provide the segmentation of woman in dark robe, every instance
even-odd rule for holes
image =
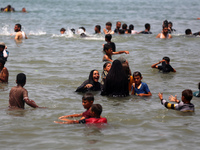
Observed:
[[[99,78],[99,72],[97,70],[93,70],[90,72],[89,79],[83,82],[82,85],[77,88],[75,92],[84,92],[82,93],[89,91],[100,91],[101,89],[101,84],[98,82]]]
[[[125,97],[129,95],[128,82],[128,78],[124,70],[120,61],[119,60],[115,60],[112,64],[112,66],[107,76],[102,90],[101,95],[105,95],[115,97]]]

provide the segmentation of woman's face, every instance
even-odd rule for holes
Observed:
[[[99,78],[99,73],[96,69],[93,73],[93,78],[94,82],[98,82]]]
[[[105,69],[105,71],[109,72],[110,68],[111,68],[111,64],[110,63],[108,64],[107,65]]]

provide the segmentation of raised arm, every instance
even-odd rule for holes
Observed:
[[[129,54],[129,51],[117,51],[119,52],[114,52],[112,53],[113,55],[118,54],[123,54],[121,53]]]
[[[83,116],[82,115],[82,113],[80,114],[75,114],[63,116],[59,117],[58,119],[67,121],[66,118],[79,117]]]
[[[159,62],[152,65],[151,68],[158,68],[158,66],[157,65],[165,61],[166,60],[163,60],[159,61]]]

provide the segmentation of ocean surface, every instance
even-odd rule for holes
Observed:
[[[194,32],[200,31],[200,20],[195,19],[200,16],[199,12],[200,0],[129,0],[125,1],[117,0],[102,0],[98,1],[90,0],[10,0],[0,0],[0,7],[5,7],[9,4],[15,8],[16,12],[12,13],[0,13],[0,42],[5,42],[10,53],[6,66],[9,71],[9,84],[0,84],[0,149],[5,150],[53,150],[57,149],[80,150],[140,150],[144,149],[151,150],[155,150],[200,149],[200,99],[195,97],[192,100],[196,110],[194,114],[187,114],[178,112],[173,110],[169,110],[162,106],[158,97],[158,92],[162,92],[167,100],[170,95],[177,95],[178,99],[181,99],[181,92],[185,89],[191,89],[197,91],[198,87],[200,68],[199,49],[200,51],[200,37],[184,37],[185,29],[189,28]],[[102,56],[103,58],[102,46],[105,42],[104,35],[94,35],[94,29],[95,25],[100,24],[103,30],[107,21],[114,23],[112,28],[114,31],[116,21],[129,24],[134,24],[136,31],[143,31],[145,23],[150,23],[151,27],[152,35],[113,35],[112,41],[115,42],[117,51],[124,50],[128,50],[130,54],[114,55],[113,59],[123,56],[128,60],[132,73],[139,70],[143,76],[143,82],[147,83],[153,96],[148,98],[133,96],[123,98],[102,97],[99,92],[94,92],[95,98],[95,103],[100,103],[103,107],[103,111],[102,115],[108,119],[108,124],[100,126],[96,125],[85,125],[81,124],[75,125],[64,125],[56,124],[52,121],[58,120],[59,116],[77,113],[81,113],[86,110],[82,107],[81,99],[83,94],[74,92],[81,83],[87,79],[91,70],[96,69],[101,73],[103,68]],[[27,74],[27,82],[25,86],[29,93],[29,98],[34,100],[40,106],[48,107],[45,109],[34,109],[26,105],[26,110],[16,111],[8,111],[9,90],[15,85],[16,75],[21,72]],[[161,60],[163,56],[167,56],[171,58],[171,65],[176,69],[176,73],[163,74],[151,68],[151,65]],[[161,32],[162,26],[162,22],[166,19],[173,22],[173,27],[177,30],[172,39],[155,39],[156,35]],[[22,30],[26,32],[28,39],[21,42],[23,43],[16,43],[12,34],[14,33],[14,25],[18,23],[22,24]],[[82,38],[78,35],[73,35],[68,31],[72,28],[77,29],[82,26],[85,26],[87,34],[91,37]],[[63,27],[67,29],[66,35],[60,35],[59,30]],[[28,13],[22,13],[20,12],[23,7],[27,8]]]

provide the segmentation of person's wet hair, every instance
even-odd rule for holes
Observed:
[[[111,45],[109,44],[105,44],[103,50],[106,51],[111,48]]]
[[[168,22],[169,25],[170,23],[173,27],[173,23],[172,22]]]
[[[111,41],[112,37],[112,35],[110,34],[106,34],[105,37],[107,40],[107,41]]]
[[[142,74],[138,71],[137,71],[133,73],[133,77],[138,76],[142,77]]]
[[[86,100],[90,102],[93,101],[94,101],[94,95],[91,93],[85,93],[82,98],[82,100]]]
[[[61,28],[60,31],[64,31],[65,33],[66,29],[65,28]]]
[[[162,58],[169,63],[170,62],[170,58],[166,56]]]
[[[107,26],[112,26],[112,23],[111,22],[107,22],[106,25]]]
[[[185,32],[186,35],[188,35],[192,34],[191,29],[186,29]]]
[[[15,24],[15,25],[21,29],[21,24]]]
[[[148,23],[145,24],[145,29],[149,29],[150,28],[150,24]]]
[[[124,23],[122,26],[123,31],[124,30],[127,30],[127,24]]]
[[[193,97],[193,93],[192,90],[188,89],[187,89],[183,91],[182,92],[182,97],[183,95],[185,99],[189,101],[191,101],[192,97]]]
[[[94,26],[100,31],[101,31],[101,26],[99,25]]]
[[[163,26],[167,26],[168,28],[168,21],[166,20],[163,21]]]
[[[134,25],[130,24],[129,26],[129,30],[134,30]]]
[[[86,31],[85,27],[79,27],[79,29],[83,29],[84,33]]]
[[[26,75],[23,73],[19,73],[16,78],[16,80],[17,84],[21,85],[25,84],[26,80]]]
[[[95,115],[100,116],[102,112],[102,110],[103,110],[101,105],[99,104],[93,104],[91,107],[91,111],[95,113]]]

